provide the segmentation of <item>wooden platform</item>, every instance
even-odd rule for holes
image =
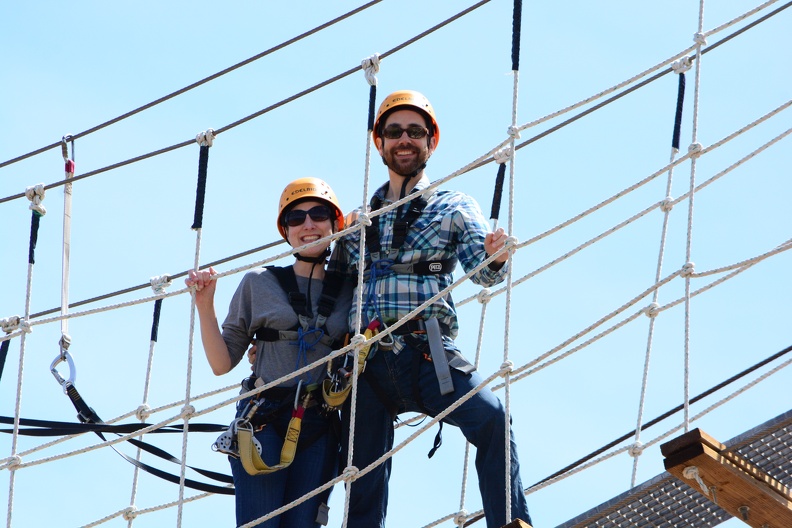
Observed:
[[[661,446],[661,452],[665,456],[664,465],[667,471],[684,482],[735,517],[752,527],[761,528],[792,527],[792,493],[790,489],[742,456],[730,451],[727,447],[699,429],[695,429]]]
[[[669,472],[665,472],[562,524],[556,528],[614,528],[635,527],[672,528],[711,528],[732,517],[731,513],[704,495],[699,484],[688,479],[681,480]],[[720,456],[729,458],[738,457],[775,480],[781,486],[792,489],[792,409],[726,442],[725,451],[720,448]],[[678,439],[669,443],[668,452],[680,451],[673,446],[681,446],[684,442]],[[771,524],[767,528],[791,528],[792,524]],[[757,513],[755,508],[748,511],[749,518]],[[767,484],[771,488],[776,484]],[[718,443],[711,438],[713,444]]]

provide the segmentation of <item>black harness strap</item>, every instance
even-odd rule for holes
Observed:
[[[311,307],[307,306],[306,296],[299,291],[295,274],[292,266],[285,267],[269,266],[267,268],[275,275],[282,289],[286,293],[292,308],[297,315],[309,319],[313,317]],[[327,319],[334,310],[338,296],[343,285],[343,277],[336,273],[326,273],[322,285],[322,292],[318,302],[317,313],[323,320]],[[280,331],[272,328],[262,327],[257,329],[254,335],[255,339],[269,342],[281,340]],[[295,331],[301,327],[299,323],[290,330]],[[333,342],[334,349],[341,341],[337,340]],[[327,334],[326,328],[323,324],[321,329]],[[342,344],[336,347],[341,348]]]

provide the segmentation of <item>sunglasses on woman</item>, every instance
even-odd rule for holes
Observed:
[[[416,125],[410,125],[405,129],[396,124],[385,127],[382,131],[382,135],[384,138],[392,140],[401,138],[402,134],[406,131],[409,138],[414,139],[421,139],[427,136],[428,132],[426,128]]]
[[[309,210],[293,209],[285,214],[283,220],[284,224],[293,227],[302,225],[305,221],[307,216],[309,216],[313,222],[321,222],[329,220],[331,217],[331,211],[327,206],[319,205],[313,207]]]

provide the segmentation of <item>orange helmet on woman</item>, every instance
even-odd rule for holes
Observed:
[[[284,239],[288,240],[285,228],[283,224],[283,217],[285,212],[293,206],[297,202],[310,199],[322,202],[329,206],[334,215],[337,229],[340,230],[344,228],[344,217],[335,194],[330,186],[321,179],[313,177],[303,177],[295,180],[288,184],[282,193],[279,202],[277,221],[277,227],[279,232]]]
[[[383,124],[384,118],[388,114],[396,109],[410,109],[415,110],[424,115],[428,120],[429,129],[430,136],[434,136],[435,140],[435,145],[439,144],[440,133],[433,108],[427,98],[419,92],[412,90],[401,90],[392,93],[384,99],[379,108],[373,127],[373,136],[375,140],[381,137],[381,128]]]

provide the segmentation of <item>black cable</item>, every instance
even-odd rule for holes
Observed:
[[[505,163],[500,163],[498,169],[495,184],[490,219],[498,220],[499,214],[503,190],[503,186],[505,178]]]
[[[73,139],[86,136],[101,129],[118,122],[184,93],[233,71],[301,40],[337,23],[382,1],[383,0],[373,0],[368,3],[334,19],[273,47],[256,55],[174,92],[108,121],[77,134],[69,136]],[[0,163],[0,168],[44,152],[56,147],[62,143],[58,142],[46,146],[4,162]]]
[[[344,78],[360,70],[363,66],[356,66],[329,79],[300,92],[221,128],[215,130],[215,135],[225,132],[315,91]],[[194,138],[149,153],[77,176],[59,181],[45,186],[44,190],[48,190],[57,187],[124,166],[188,146],[194,143]],[[490,1],[491,0],[482,0],[482,1],[425,31],[405,42],[380,55],[380,58],[384,58],[449,24],[457,19]],[[22,193],[0,199],[0,204],[26,196]],[[52,147],[44,147],[44,151]]]

